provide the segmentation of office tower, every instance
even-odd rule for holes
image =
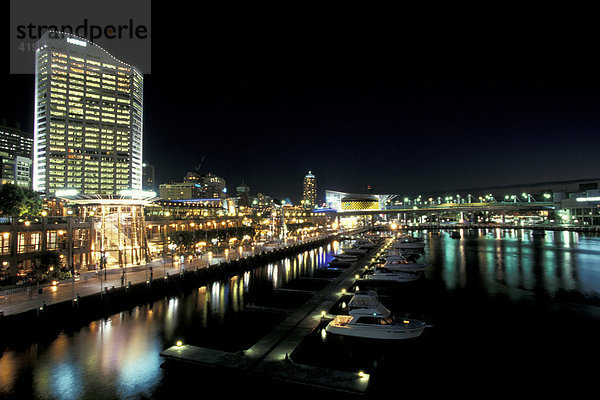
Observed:
[[[302,205],[306,208],[314,208],[316,204],[316,179],[310,170],[309,173],[304,177],[303,182],[303,192]]]
[[[142,186],[143,190],[151,191],[155,191],[155,168],[152,164],[144,163],[142,165]]]
[[[201,180],[201,184],[207,198],[219,198],[224,199],[227,195],[226,182],[223,178],[210,174],[202,175]]]
[[[34,113],[34,162],[33,185],[35,190],[51,196],[58,190],[75,189],[78,193],[95,195],[118,194],[122,190],[142,190],[142,125],[143,103],[143,76],[136,68],[117,59],[95,44],[73,35],[53,32],[48,32],[36,43],[36,65]]]
[[[0,184],[10,183],[31,189],[32,183],[32,162],[33,140],[33,134],[21,130],[19,125],[15,128],[7,126],[4,124],[0,126]]]
[[[236,187],[236,192],[238,196],[243,195],[249,196],[250,192],[250,188],[249,186],[242,182],[239,186]]]

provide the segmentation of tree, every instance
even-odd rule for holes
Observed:
[[[62,264],[62,260],[59,253],[54,251],[42,251],[39,256],[39,262],[33,269],[33,279],[37,281],[44,281],[48,278],[52,276],[60,276],[62,272],[61,269]],[[49,270],[52,266],[52,271]]]
[[[27,188],[24,188],[14,184],[5,184],[0,187],[0,215],[3,216],[17,217],[24,216],[36,216],[40,214],[42,210],[42,203],[39,194]]]

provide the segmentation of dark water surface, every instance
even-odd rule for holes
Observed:
[[[418,260],[432,263],[423,278],[417,282],[377,288],[383,302],[396,314],[422,318],[434,325],[419,338],[411,341],[378,343],[328,336],[317,330],[307,338],[293,356],[296,362],[371,373],[371,396],[393,393],[399,397],[405,395],[459,394],[486,398],[498,395],[531,396],[554,394],[566,389],[571,396],[595,390],[600,336],[600,238],[572,232],[547,232],[545,238],[533,238],[529,231],[464,230],[461,239],[450,238],[446,232],[419,232],[426,240],[425,254]],[[207,397],[210,389],[227,397],[256,393],[278,397],[302,392],[285,386],[268,385],[255,379],[230,376],[223,372],[206,373],[194,369],[168,370],[161,367],[160,351],[181,340],[187,343],[230,351],[242,350],[252,345],[286,316],[282,312],[271,312],[269,308],[292,310],[307,299],[304,295],[275,289],[302,286],[300,276],[319,276],[331,253],[339,251],[340,244],[336,242],[331,245],[262,267],[222,282],[215,282],[176,297],[167,298],[95,321],[73,332],[66,332],[14,347],[5,345],[0,361],[0,395],[9,398],[62,399],[106,399],[173,398],[185,390],[190,398]]]

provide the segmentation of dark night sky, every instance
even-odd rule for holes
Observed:
[[[343,18],[334,14],[317,18],[309,16],[272,19],[233,18],[227,13],[215,14],[199,11],[187,16],[178,8],[159,10],[153,4],[152,41],[152,74],[145,76],[144,159],[156,166],[158,182],[179,179],[206,157],[201,170],[225,177],[231,192],[243,179],[253,191],[298,200],[303,176],[309,169],[316,175],[320,199],[326,189],[359,191],[370,185],[378,192],[411,193],[511,184],[598,177],[599,88],[600,78],[595,31],[575,22],[568,25],[554,21],[533,27],[528,19],[520,22],[479,18],[477,25],[465,20],[407,15],[385,17],[386,12]],[[6,70],[0,115],[31,129],[32,76],[10,76]]]

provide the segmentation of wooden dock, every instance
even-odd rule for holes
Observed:
[[[234,353],[188,345],[173,346],[159,353],[164,359],[173,362],[189,363],[211,368],[234,370],[252,375],[261,376],[292,383],[312,386],[335,391],[364,394],[369,384],[369,376],[358,371],[352,372],[329,369],[295,363],[289,357],[308,334],[316,328],[322,318],[322,311],[327,311],[337,302],[343,289],[350,288],[355,280],[355,274],[360,273],[369,262],[373,253],[383,246],[370,251],[336,278],[332,280],[299,308],[295,310],[270,332],[251,347],[242,352]]]

